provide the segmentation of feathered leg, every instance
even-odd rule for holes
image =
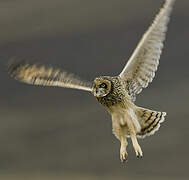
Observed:
[[[138,158],[142,158],[143,157],[143,153],[139,144],[138,143],[137,138],[135,133],[130,133],[130,136],[133,144],[134,150],[135,148],[136,155]]]
[[[120,142],[121,142],[120,153],[120,158],[122,162],[126,161],[128,156],[128,154],[126,150],[128,144],[127,140],[125,136],[122,136]]]
[[[138,143],[135,130],[132,123],[127,123],[128,129],[131,139],[134,149],[136,153],[136,155],[138,158],[142,158],[143,157],[143,153],[139,144]]]
[[[125,123],[126,128],[127,126],[128,135],[130,135],[133,146],[136,153],[136,156],[141,158],[143,155],[140,145],[138,143],[137,139],[136,135],[137,137],[137,132],[139,132],[141,128],[134,111],[132,110],[134,109],[129,109],[125,111],[124,115]]]
[[[121,144],[120,151],[120,158],[121,162],[125,162],[127,159],[128,154],[126,150],[126,148],[128,144],[126,137],[127,136],[126,132],[126,128],[119,125],[121,124],[117,123],[117,121],[113,115],[112,117],[112,121],[113,131],[114,135],[118,138]]]

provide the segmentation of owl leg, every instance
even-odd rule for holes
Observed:
[[[138,143],[136,135],[136,133],[131,130],[129,131],[130,133],[130,135],[134,149],[135,149],[136,155],[138,158],[142,158],[143,157],[143,153],[139,144]]]
[[[124,127],[122,127],[115,123],[113,123],[113,132],[118,139],[119,139],[121,144],[120,151],[120,156],[121,162],[125,162],[127,159],[128,154],[126,150],[126,148],[128,143],[126,137],[126,131]]]
[[[121,142],[120,152],[120,156],[121,162],[125,162],[127,160],[128,154],[126,150],[127,145],[128,143],[126,137],[121,137],[120,143]]]
[[[136,153],[136,155],[138,158],[142,158],[143,154],[143,153],[139,144],[138,143],[136,133],[138,130],[137,125],[138,121],[134,121],[135,119],[134,120],[130,114],[129,112],[128,114],[126,110],[125,116],[125,120],[127,129],[131,139],[134,149]]]

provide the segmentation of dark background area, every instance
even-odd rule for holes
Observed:
[[[167,111],[168,115],[160,129],[155,135],[139,141],[144,153],[144,158],[139,161],[136,157],[130,141],[128,149],[129,155],[128,163],[121,164],[119,158],[119,141],[112,135],[111,118],[89,93],[75,90],[51,87],[37,87],[18,82],[8,76],[6,64],[11,57],[34,59],[42,63],[55,65],[91,81],[98,75],[116,75],[121,71],[138,42],[163,3],[163,0],[103,0],[99,1],[79,0],[0,0],[0,78],[1,82],[0,99],[0,179],[5,180],[20,179],[42,180],[77,179],[150,179],[188,179],[189,142],[188,142],[189,132],[188,128],[189,124],[189,58],[188,44],[189,40],[189,0],[177,0],[172,14],[164,50],[160,62],[158,72],[152,84],[137,97],[137,105],[161,111]]]

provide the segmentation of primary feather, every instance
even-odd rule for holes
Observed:
[[[90,83],[83,81],[79,78],[72,74],[66,72],[59,69],[55,69],[51,67],[47,67],[42,65],[41,66],[34,64],[28,64],[24,62],[13,62],[9,64],[8,70],[10,74],[10,75],[16,79],[29,84],[39,85],[48,86],[56,86],[70,88],[78,89],[87,91],[91,91],[91,89],[92,85]]]
[[[159,63],[160,56],[162,52],[163,44],[165,37],[169,20],[169,17],[175,0],[166,0],[165,4],[156,17],[153,23],[143,36],[137,47],[120,75],[124,82],[125,80],[126,88],[130,96],[132,97],[133,101],[135,100],[135,96],[141,92],[142,88],[146,88],[150,82],[152,82],[153,79],[157,70]]]

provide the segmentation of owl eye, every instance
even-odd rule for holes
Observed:
[[[101,88],[105,88],[106,89],[107,88],[107,84],[105,83],[103,83],[98,86]]]

